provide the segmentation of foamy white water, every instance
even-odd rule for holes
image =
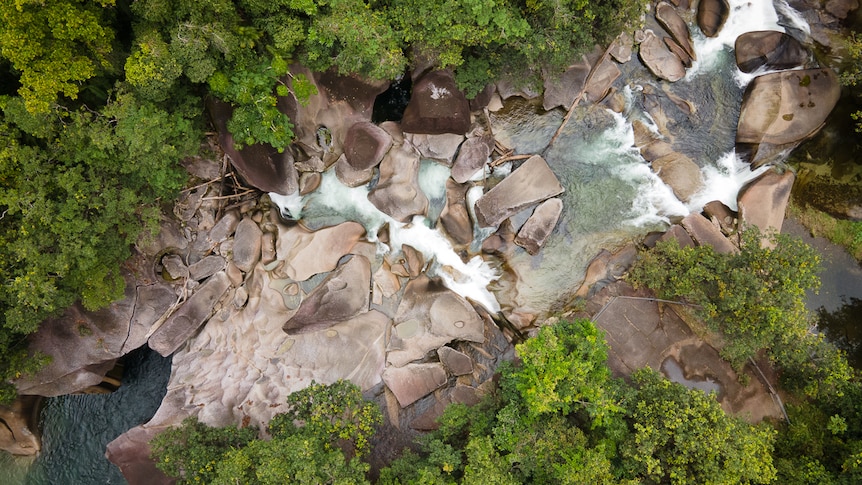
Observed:
[[[765,30],[786,31],[779,23],[779,17],[771,0],[729,0],[730,8],[728,19],[715,38],[707,38],[695,24],[691,29],[694,48],[698,59],[687,72],[686,81],[703,72],[709,72],[713,67],[720,51],[732,49],[738,36],[747,32]]]
[[[716,164],[703,167],[702,172],[704,179],[704,189],[692,197],[687,207],[692,211],[700,211],[705,204],[711,201],[717,200],[722,202],[732,210],[737,211],[737,197],[740,189],[770,168],[766,165],[752,171],[749,164],[742,161],[734,151],[730,151],[721,156],[716,162]]]
[[[807,36],[810,36],[810,26],[801,13],[790,6],[786,0],[777,0],[775,5],[777,10],[789,23],[788,27],[801,31]]]
[[[438,276],[449,289],[482,305],[493,314],[501,310],[495,296],[486,288],[500,275],[478,255],[465,264],[455,251],[447,238],[437,231],[428,227],[428,220],[418,215],[409,223],[402,223],[379,211],[368,199],[368,186],[347,187],[338,180],[333,170],[324,173],[319,189],[305,198],[297,195],[286,196],[270,193],[271,200],[279,207],[283,214],[290,214],[297,219],[304,213],[320,212],[342,217],[362,224],[370,241],[375,241],[377,233],[385,224],[389,224],[390,246],[378,242],[378,250],[383,253],[394,250],[399,251],[405,243],[420,251],[427,261],[434,261],[427,272],[428,276]],[[429,176],[445,187],[445,179],[437,169],[432,169]]]

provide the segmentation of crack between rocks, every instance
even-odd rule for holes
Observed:
[[[129,318],[127,328],[127,334],[123,341],[118,350],[119,355],[118,358],[122,356],[127,343],[130,338],[131,334],[132,326],[141,298],[139,292],[142,285],[136,285],[135,290],[135,300],[130,317]]]

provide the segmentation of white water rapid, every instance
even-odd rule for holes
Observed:
[[[339,221],[350,220],[363,224],[369,241],[376,242],[381,255],[391,251],[400,252],[403,245],[409,245],[423,254],[427,261],[433,261],[426,274],[439,277],[446,287],[464,297],[479,303],[492,313],[497,313],[501,308],[495,297],[487,288],[490,283],[499,277],[498,273],[479,256],[475,256],[466,263],[462,261],[447,238],[438,231],[429,227],[430,222],[428,218],[417,216],[409,223],[402,223],[379,211],[368,199],[369,187],[347,187],[338,180],[333,169],[323,174],[320,187],[311,195],[304,197],[294,194],[287,196],[271,193],[270,198],[280,209],[283,215],[298,220],[307,214],[313,218],[318,214],[325,214],[329,219]],[[445,182],[449,175],[449,169],[440,165],[427,164],[419,174],[426,177],[420,184],[429,199],[438,199],[445,196]],[[388,223],[390,240],[388,245],[375,240],[377,232]]]

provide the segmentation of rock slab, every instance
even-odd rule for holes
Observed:
[[[561,194],[564,190],[556,176],[543,158],[537,155],[530,158],[502,181],[478,199],[475,205],[476,218],[480,226],[487,227],[497,226],[506,219],[532,205],[554,196]]]
[[[170,355],[186,342],[204,322],[210,318],[214,306],[222,297],[230,285],[227,275],[222,271],[214,275],[198,288],[190,298],[154,332],[148,341],[149,347],[166,357]]]
[[[551,198],[539,204],[533,213],[519,230],[514,242],[525,249],[530,255],[536,255],[549,237],[557,223],[562,212],[563,204],[559,198]]]
[[[447,380],[447,374],[443,365],[439,363],[425,363],[423,364],[411,364],[404,367],[389,367],[384,370],[382,378],[387,387],[392,391],[401,407],[405,408],[444,385]]]

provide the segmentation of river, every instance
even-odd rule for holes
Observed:
[[[538,258],[520,251],[512,262],[522,280],[517,292],[520,305],[551,310],[561,307],[579,284],[589,260],[602,249],[616,249],[697,209],[706,201],[719,199],[734,208],[736,193],[743,184],[755,176],[732,152],[740,101],[747,78],[736,69],[730,49],[736,36],[745,31],[766,29],[781,30],[780,22],[789,22],[787,14],[780,16],[768,1],[733,1],[729,27],[718,39],[705,39],[695,27],[693,36],[700,61],[683,80],[668,87],[675,95],[693,102],[698,113],[675,133],[675,145],[701,167],[707,188],[687,205],[676,199],[671,192],[651,171],[633,145],[632,120],[654,123],[641,106],[640,94],[644,88],[662,89],[661,85],[648,76],[635,58],[621,68],[627,85],[620,87],[628,102],[622,114],[602,109],[580,110],[552,147],[547,144],[565,114],[559,109],[544,114],[530,102],[509,101],[504,109],[490,116],[496,137],[522,154],[543,153],[565,188],[563,218]],[[110,395],[67,396],[49,399],[42,415],[43,452],[33,463],[0,455],[0,483],[77,485],[125,483],[118,470],[104,458],[105,445],[125,431],[150,419],[162,400],[170,371],[170,360],[142,350],[129,357],[121,389]],[[365,200],[364,193],[333,186],[308,205],[308,223],[326,225],[346,219],[356,220],[372,228],[387,221],[364,206],[328,212],[327,201]],[[417,245],[423,240],[435,243],[426,250],[441,259],[452,251],[424,231],[440,211],[434,210],[427,221],[418,221],[401,235],[404,241]],[[423,189],[432,200],[432,208],[442,200],[442,184],[448,174],[435,165],[423,162]],[[485,290],[489,267],[478,262],[459,267],[459,272],[476,276],[476,285]],[[493,296],[485,302],[490,309],[494,306]],[[471,296],[480,301],[489,295]],[[490,287],[499,293],[507,289]]]

